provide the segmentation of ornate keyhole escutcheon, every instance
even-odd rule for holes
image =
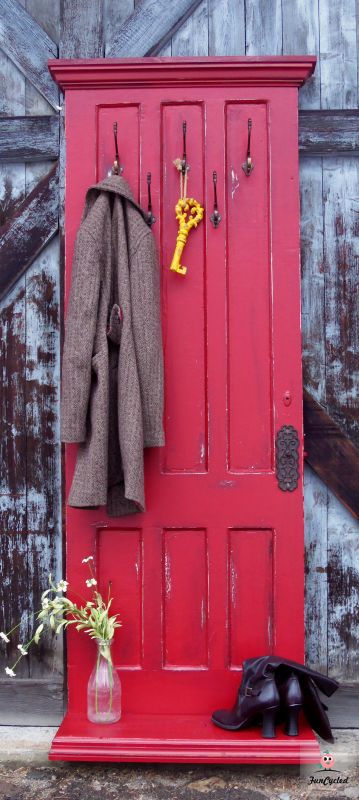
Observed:
[[[277,432],[276,439],[276,474],[279,488],[283,491],[293,491],[298,487],[299,471],[299,438],[297,430],[292,425],[285,425]]]

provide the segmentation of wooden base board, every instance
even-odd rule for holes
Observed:
[[[208,717],[197,715],[188,716],[160,715],[126,715],[117,723],[109,725],[96,725],[89,722],[84,715],[77,715],[68,713],[53,740],[49,754],[49,760],[82,761],[208,763],[319,763],[320,749],[316,738],[304,719],[300,722],[300,734],[296,737],[289,737],[284,733],[282,725],[277,727],[277,736],[273,739],[262,738],[260,726],[236,732],[230,732],[217,728]]]

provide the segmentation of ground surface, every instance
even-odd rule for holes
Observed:
[[[100,764],[52,762],[47,761],[48,748],[56,729],[46,728],[13,728],[0,726],[0,800],[119,800],[200,800],[307,800],[359,800],[359,730],[334,731],[335,745],[321,744],[322,753],[327,750],[334,755],[336,760],[333,766],[339,772],[326,772],[320,765],[294,766],[248,766],[132,764]],[[312,784],[311,776],[322,779],[326,776],[333,780],[340,778],[342,782],[330,785]]]

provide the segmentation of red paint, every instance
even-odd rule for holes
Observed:
[[[165,448],[146,451],[146,514],[108,520],[102,508],[94,511],[67,508],[67,577],[73,590],[84,592],[83,557],[94,553],[99,586],[105,591],[110,579],[115,597],[113,610],[120,613],[124,624],[113,645],[125,696],[123,720],[105,729],[86,722],[86,687],[94,656],[93,643],[70,628],[68,632],[69,712],[54,741],[49,758],[92,760],[235,761],[318,761],[319,748],[307,727],[295,742],[281,733],[276,740],[263,742],[258,728],[233,734],[216,729],[209,720],[213,709],[233,705],[244,659],[268,651],[304,661],[304,592],[302,479],[296,492],[280,492],[274,473],[276,432],[284,423],[296,426],[302,443],[297,96],[297,88],[315,67],[313,57],[258,59],[161,59],[51,62],[51,71],[66,90],[67,173],[66,182],[66,297],[69,289],[74,238],[80,222],[86,186],[104,177],[113,162],[112,122],[117,119],[120,157],[125,177],[144,206],[147,202],[147,171],[152,173],[153,230],[161,254],[163,327],[165,360]],[[187,120],[187,155],[190,166],[188,194],[206,206],[205,220],[190,235],[182,260],[189,269],[185,278],[169,272],[177,231],[174,208],[179,192],[179,177],[172,160],[182,155],[182,121]],[[254,169],[248,178],[242,170],[247,144],[247,118],[253,119],[251,149]],[[209,222],[213,207],[212,170],[217,170],[218,208],[223,220],[216,230]],[[76,446],[66,447],[66,484],[68,492],[74,467]],[[282,402],[285,392],[293,397],[289,408]]]

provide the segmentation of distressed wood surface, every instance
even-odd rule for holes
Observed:
[[[301,111],[299,115],[299,151],[302,156],[345,155],[359,155],[359,111],[339,111]],[[59,154],[59,118],[54,115],[0,117],[0,161],[10,162],[15,161],[31,162],[57,159]],[[214,38],[208,42],[212,55],[216,55],[224,49],[220,44],[222,38],[218,36],[218,26],[213,27]],[[230,30],[221,28],[223,35],[228,43],[229,50],[234,51],[237,37],[233,36],[233,47],[229,45]],[[173,52],[169,46],[169,55]]]
[[[65,57],[63,53],[66,53],[66,58],[87,58],[102,57],[104,54],[104,47],[103,4],[102,0],[91,0],[91,4],[85,0],[62,0],[61,5],[61,28],[60,57]]]
[[[245,55],[245,37],[246,33],[245,24],[245,0],[208,0],[208,54],[212,56],[223,55]]]
[[[22,726],[30,723],[33,726],[59,725],[63,718],[64,706],[63,683],[52,679],[47,680],[19,678],[18,680],[8,680],[0,681],[0,691],[1,725],[7,725]]]
[[[304,422],[306,459],[309,464],[352,514],[359,520],[359,498],[358,485],[359,463],[359,451],[319,403],[308,392],[304,390]]]
[[[202,0],[179,0],[175,3],[170,3],[166,0],[140,0],[131,16],[124,23],[119,30],[114,30],[111,38],[107,45],[106,52],[106,57],[137,57],[147,55],[155,55],[162,48],[175,32],[193,12]]]
[[[328,502],[328,667],[329,673],[347,681],[358,681],[359,665],[359,527],[357,522],[339,502],[334,495],[330,494]]]
[[[55,235],[58,229],[58,177],[57,164],[44,179],[40,181],[11,218],[0,228],[0,256],[1,260],[0,283],[0,298],[4,297],[15,282],[31,264],[47,242]]]
[[[316,5],[307,0],[260,0],[208,0],[199,6],[195,24],[174,23],[179,33],[158,50],[162,43],[151,44],[158,55],[230,54],[315,53],[320,57],[314,77],[300,91],[301,210],[302,224],[303,357],[305,384],[318,401],[327,402],[331,412],[350,436],[357,437],[358,403],[357,379],[353,367],[357,343],[357,318],[353,308],[357,257],[354,247],[357,215],[357,162],[343,158],[334,163],[337,155],[345,156],[357,148],[357,76],[358,48],[355,38],[355,0],[320,0]],[[35,574],[30,595],[35,598],[50,563],[61,569],[61,533],[59,528],[48,538],[39,532],[53,503],[55,520],[60,501],[59,477],[51,467],[52,490],[32,500],[32,532],[26,545],[21,532],[27,530],[26,486],[20,461],[25,456],[25,375],[34,373],[37,337],[43,334],[50,348],[51,371],[59,369],[54,359],[55,329],[50,319],[40,321],[50,284],[53,298],[60,289],[52,283],[58,248],[53,241],[51,258],[47,265],[43,297],[36,282],[36,263],[41,274],[48,247],[29,271],[29,286],[22,276],[1,307],[6,396],[18,398],[12,409],[7,401],[2,423],[5,438],[1,445],[10,469],[3,469],[0,502],[2,533],[0,538],[3,602],[10,599],[12,618],[16,618],[24,601],[11,589],[14,563],[20,575],[20,592],[25,593],[25,574]],[[305,470],[307,572],[306,577],[307,657],[310,664],[326,671],[328,664],[342,679],[355,673],[358,646],[355,630],[356,585],[350,567],[355,563],[359,526],[345,511],[310,468]],[[60,1],[54,0],[50,5],[40,0],[22,0],[20,37],[25,30],[25,47],[17,46],[18,39],[9,42],[15,54],[19,51],[22,66],[0,52],[1,91],[0,115],[49,114],[50,108],[36,87],[42,79],[56,91],[41,57],[44,51],[43,28],[53,47],[62,38],[62,57],[73,56],[71,31],[60,31]],[[55,157],[36,143],[38,163],[30,164],[24,151],[17,151],[28,165],[8,162],[0,166],[0,226],[19,211],[19,206],[46,168],[43,159]],[[123,41],[123,56],[130,55],[119,28],[142,5],[132,0],[103,0],[103,23],[106,34],[105,54],[109,56],[117,41]],[[28,409],[32,441],[36,441],[36,425],[46,427],[46,421],[41,421],[41,404],[44,400],[47,414],[58,416],[57,399],[52,394],[55,379],[50,379],[50,395],[41,384],[50,374],[43,359],[37,385],[32,384]],[[89,56],[98,54],[100,46],[89,21],[83,36],[87,43],[92,39],[96,52],[87,51]],[[134,47],[133,56],[143,55],[149,38],[145,25],[141,32],[142,50]],[[47,671],[33,658],[24,672],[43,674]],[[28,318],[37,333],[25,329],[27,300],[32,308]],[[326,625],[328,584],[327,537],[329,544],[329,619]],[[152,38],[156,39],[162,19],[153,22]],[[46,670],[50,670],[50,641],[45,656]],[[29,21],[41,37],[29,35]],[[27,57],[30,61],[26,82],[23,74]],[[18,496],[8,491],[15,485],[21,488]],[[39,140],[44,129],[45,122],[38,123]],[[26,353],[31,361],[30,371],[26,374]],[[14,358],[20,367],[16,376],[13,369]],[[75,31],[79,29],[79,20],[71,20]],[[60,657],[57,651],[54,664],[57,671]],[[29,629],[24,616],[22,633]],[[341,212],[344,226],[336,225]],[[64,134],[60,161],[64,161]],[[316,112],[321,108],[326,110],[320,117]],[[52,332],[47,339],[46,324]],[[344,325],[344,310],[349,323]],[[164,32],[165,42],[171,32]],[[343,539],[346,548],[338,547]],[[36,302],[39,316],[36,322]]]
[[[321,92],[321,108],[357,108],[358,102],[358,87],[356,25],[356,0],[336,0],[332,2],[328,0],[319,0],[320,38],[319,52],[320,58]]]
[[[326,674],[328,657],[327,614],[328,599],[327,584],[327,511],[328,491],[325,485],[309,467],[305,465],[304,474],[305,553],[305,615],[306,663],[315,669]]]
[[[23,74],[27,77],[55,109],[58,104],[58,90],[47,69],[47,60],[57,56],[57,46],[45,32],[16,0],[2,0],[0,23],[0,46],[16,65]]]
[[[196,9],[176,33],[172,37],[172,56],[208,56],[208,0],[202,0]]]
[[[283,35],[282,16],[282,4],[281,0],[271,0],[270,4],[267,0],[246,0],[245,4],[246,18],[246,55],[278,55],[282,54]]]
[[[19,161],[25,162],[42,161],[46,159],[53,160],[58,159],[59,147],[59,125],[57,115],[49,116],[21,116],[0,118],[0,161],[6,162]]]
[[[344,110],[332,111],[301,110],[299,114],[299,150],[301,155],[329,156],[359,155],[359,111]]]
[[[324,241],[325,297],[326,358],[326,405],[330,413],[359,447],[359,425],[358,402],[359,368],[358,356],[359,350],[359,304],[358,281],[359,247],[359,162],[355,159],[333,159],[324,159],[323,168],[323,194],[325,235]]]
[[[318,3],[314,3],[313,0],[282,0],[282,23],[283,27],[282,54],[317,54],[319,50],[320,25]],[[299,91],[299,108],[316,109],[320,107],[320,66]]]

